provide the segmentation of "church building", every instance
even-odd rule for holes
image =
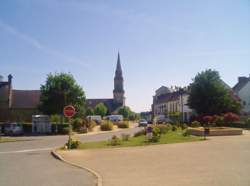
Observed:
[[[104,98],[98,99],[87,99],[86,102],[86,107],[94,109],[97,104],[102,103],[108,108],[108,112],[111,113],[112,113],[116,112],[118,108],[125,106],[125,100],[124,93],[125,95],[124,86],[124,82],[121,64],[120,57],[119,53],[118,52],[118,56],[116,68],[114,80],[114,87],[113,94],[113,98],[105,99]]]

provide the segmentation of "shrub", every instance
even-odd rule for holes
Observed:
[[[184,130],[188,128],[187,123],[186,125],[185,123],[181,125],[181,129]]]
[[[120,135],[122,136],[122,141],[129,141],[130,135],[128,134],[124,134]]]
[[[224,121],[228,123],[231,123],[235,121],[239,121],[240,119],[238,115],[230,112],[231,113],[228,113],[224,114]]]
[[[201,125],[199,121],[193,121],[190,126],[194,128],[196,127],[200,127]]]
[[[141,129],[141,130],[135,133],[134,136],[135,137],[146,135],[146,130],[145,129]]]
[[[119,138],[115,135],[113,135],[110,141],[110,145],[112,146],[116,146],[121,144],[121,142],[120,138]]]
[[[87,125],[88,131],[93,131],[93,128],[97,125],[95,121],[91,120],[89,120],[88,122],[87,120]]]
[[[186,129],[182,134],[184,136],[189,136],[190,135]]]
[[[81,143],[79,140],[73,140],[71,137],[66,144],[67,148],[70,149],[78,149]]]
[[[64,127],[63,129],[62,127],[61,133],[64,134],[69,134],[69,129],[70,131],[69,127]]]
[[[223,116],[215,115],[213,117],[213,121],[216,125],[217,126],[222,126],[224,123],[224,117]]]
[[[129,128],[129,122],[127,121],[121,121],[123,122],[118,122],[117,124],[118,128]]]
[[[174,131],[178,131],[176,130],[178,129],[176,125],[173,125],[172,128],[173,133]]]
[[[170,129],[171,131],[171,125],[167,124],[160,124],[155,127],[159,128],[161,134],[166,134]]]
[[[213,123],[213,116],[206,115],[208,116],[203,116],[202,121],[207,124],[211,123],[212,121]]]
[[[152,139],[148,140],[151,142],[155,142],[154,143],[159,141],[161,136],[160,129],[157,127],[153,127],[152,134],[153,134]]]
[[[81,127],[78,129],[79,134],[80,133],[83,134],[84,133],[88,133],[88,128],[85,126]]]
[[[102,131],[108,131],[113,130],[113,123],[111,121],[107,120],[106,120],[103,122],[102,123],[100,127]]]
[[[73,130],[78,131],[80,127],[81,128],[84,124],[83,121],[81,118],[77,118],[73,120],[72,123]]]

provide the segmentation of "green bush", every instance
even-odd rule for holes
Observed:
[[[116,146],[121,144],[121,142],[120,138],[119,138],[115,135],[113,135],[109,143],[111,146]]]
[[[185,135],[185,137],[190,135],[186,129],[182,134],[184,137]]]
[[[79,140],[75,140],[71,138],[70,138],[66,144],[67,148],[70,149],[78,149],[81,143]]]
[[[95,121],[91,120],[90,120],[88,121],[87,122],[87,127],[89,131],[93,131],[93,128],[97,125]]]
[[[63,129],[62,127],[61,134],[69,134],[69,127],[64,127]]]
[[[122,136],[122,141],[129,141],[130,135],[128,134],[124,134],[120,135]]]
[[[201,126],[200,122],[196,121],[193,121],[190,126],[194,128],[196,127],[200,127]]]
[[[134,138],[135,137],[146,135],[146,131],[147,130],[143,129],[139,131],[134,134]]]
[[[77,132],[81,133],[79,134],[88,133],[88,128],[85,126],[81,127],[80,127]]]
[[[72,124],[72,126],[74,131],[78,131],[79,129],[80,128],[84,126],[83,120],[80,118],[75,118],[77,119],[73,119]]]
[[[172,129],[173,133],[175,131],[177,131],[178,127],[175,125],[172,126]]]
[[[102,122],[100,126],[101,130],[104,131],[108,131],[113,130],[113,123],[110,121],[108,120],[106,120]]]
[[[129,122],[127,121],[121,121],[123,122],[118,122],[117,124],[118,128],[129,128]]]
[[[247,118],[245,122],[246,128],[250,128],[250,118]]]
[[[148,140],[151,142],[154,142],[155,143],[159,141],[161,136],[160,129],[157,127],[153,127],[152,133],[153,133],[152,139]]]
[[[181,125],[181,129],[184,130],[188,128],[187,123],[186,125],[185,123]]]
[[[158,124],[156,127],[159,129],[161,134],[165,134],[169,131],[171,130],[171,125],[167,124]]]

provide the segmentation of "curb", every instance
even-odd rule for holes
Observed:
[[[81,169],[86,170],[92,174],[97,178],[97,181],[96,186],[103,186],[102,182],[102,178],[100,174],[99,174],[95,171],[86,167],[81,166],[66,160],[60,155],[55,151],[57,150],[52,150],[51,153],[53,157],[61,161],[70,165]]]

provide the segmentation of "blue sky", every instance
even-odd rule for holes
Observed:
[[[71,72],[77,81],[83,88],[88,98],[107,98],[112,97],[113,81],[118,49],[120,53],[122,66],[125,80],[126,104],[137,112],[149,110],[154,92],[158,88],[162,85],[169,86],[173,85],[182,86],[188,85],[196,74],[201,71],[210,68],[218,70],[223,80],[231,86],[235,85],[238,76],[248,76],[250,72],[250,0],[191,0],[187,1],[181,0],[130,0],[124,1],[108,0],[12,0],[10,1],[0,1],[0,74],[6,77],[10,72],[14,77],[14,89],[39,89],[44,82],[48,73],[61,72]]]

